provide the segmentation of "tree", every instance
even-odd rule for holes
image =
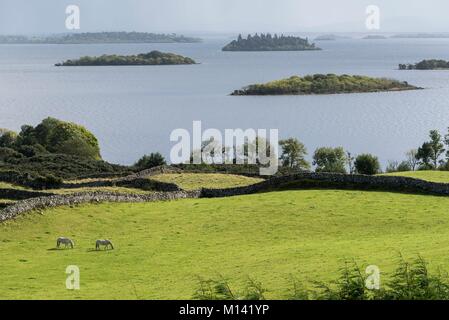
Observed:
[[[416,149],[412,149],[406,152],[407,161],[406,159],[406,161],[408,164],[411,170],[411,171],[415,171],[419,162],[418,158],[417,157],[418,150]]]
[[[444,137],[444,144],[445,144],[447,148],[446,150],[447,150],[445,155],[446,159],[446,160],[449,164],[449,126],[448,128],[448,132]]]
[[[433,168],[431,161],[433,153],[433,151],[432,146],[430,142],[425,142],[420,148],[419,146],[416,156],[417,160],[419,160],[421,170],[428,170]]]
[[[355,161],[355,168],[357,172],[357,173],[361,174],[372,175],[376,174],[380,172],[380,164],[377,157],[373,155],[369,154],[362,154],[358,156],[357,157]]]
[[[431,130],[429,134],[430,140],[431,138],[430,143],[432,151],[431,158],[433,162],[433,165],[435,169],[438,167],[438,161],[440,157],[444,152],[445,151],[444,146],[440,133],[436,130]]]
[[[74,155],[83,158],[94,160],[99,160],[101,159],[99,146],[97,138],[89,131],[84,127],[74,123],[66,122],[52,118],[46,118],[39,125],[34,128],[28,125],[22,126],[22,130],[18,137],[18,146],[29,145],[34,145],[39,144],[51,153]]]
[[[313,165],[316,165],[316,172],[325,172],[346,173],[345,163],[346,161],[345,151],[342,147],[332,148],[327,147],[318,148],[314,153],[313,160]]]
[[[288,138],[290,139],[282,140],[278,143],[282,149],[280,159],[284,167],[288,167],[292,168],[296,167],[302,169],[310,169],[310,165],[305,159],[306,154],[307,156],[307,151],[303,143],[301,143],[298,139],[294,138]]]
[[[0,147],[9,148],[11,148],[15,145],[17,141],[17,133],[14,132],[6,129],[0,129]]]
[[[149,155],[145,155],[137,161],[134,165],[134,166],[140,170],[143,170],[167,164],[164,158],[161,154],[157,152],[158,153],[152,153]]]

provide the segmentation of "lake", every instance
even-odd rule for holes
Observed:
[[[398,71],[398,63],[412,63],[429,58],[449,59],[449,39],[398,39],[376,40],[349,39],[317,42],[323,51],[301,52],[223,52],[219,49],[231,39],[227,37],[212,37],[199,44],[111,44],[89,45],[0,45],[0,127],[18,130],[23,123],[35,125],[44,118],[50,116],[84,125],[99,138],[103,159],[114,163],[131,164],[144,154],[159,151],[167,157],[173,144],[169,139],[171,131],[177,128],[192,129],[192,120],[201,120],[204,128],[278,128],[280,137],[297,137],[305,144],[310,154],[319,146],[341,146],[355,154],[368,152],[377,155],[384,165],[389,160],[403,160],[406,150],[417,147],[426,139],[429,129],[440,129],[444,134],[449,124],[449,71]],[[254,97],[228,96],[232,91],[249,84],[274,80],[291,76],[315,73],[357,74],[403,80],[426,90],[379,93],[311,96],[286,96]],[[145,53],[152,50],[166,51],[189,56],[201,64],[183,66],[53,67],[54,63],[86,55]]]

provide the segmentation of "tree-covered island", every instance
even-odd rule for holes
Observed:
[[[76,60],[68,60],[64,62],[55,64],[55,66],[122,66],[129,65],[127,66],[136,65],[174,65],[197,64],[193,59],[172,53],[165,53],[157,51],[152,51],[149,53],[125,56],[119,55],[105,55],[94,57],[86,56]]]
[[[291,36],[278,35],[276,34],[272,35],[268,33],[266,34],[262,34],[248,35],[245,40],[240,34],[237,39],[228,44],[221,49],[224,51],[297,51],[320,50],[320,48],[316,47],[314,43],[309,43],[308,38],[303,38]]]
[[[434,59],[430,59],[432,60],[423,60],[417,63],[413,64],[399,64],[399,69],[402,70],[442,70],[449,69],[449,61]]]
[[[60,34],[45,36],[32,36],[10,35],[0,35],[0,43],[7,44],[79,44],[102,43],[191,43],[200,42],[202,39],[173,34],[161,34],[141,32],[93,32],[91,33],[82,33]]]
[[[353,93],[379,92],[390,91],[397,91],[422,89],[408,84],[408,83],[390,79],[368,77],[355,75],[316,74],[314,75],[308,75],[303,77],[295,76],[285,79],[270,82],[263,84],[256,84],[250,85],[240,90],[236,90],[230,95],[301,95],[324,94]]]

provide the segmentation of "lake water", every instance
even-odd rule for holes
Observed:
[[[201,120],[204,128],[277,128],[281,138],[293,136],[303,141],[311,154],[318,146],[343,146],[354,154],[369,152],[377,155],[384,164],[389,160],[401,160],[408,149],[415,148],[426,139],[429,129],[445,130],[449,125],[449,71],[396,71],[398,63],[412,63],[427,58],[449,59],[449,39],[405,39],[367,40],[351,39],[316,43],[325,50],[310,52],[221,52],[221,47],[228,42],[229,37],[207,39],[198,44],[30,45],[0,45],[0,127],[18,130],[22,124],[37,124],[45,117],[50,116],[83,124],[99,138],[103,157],[110,162],[131,164],[143,154],[158,151],[167,156],[173,144],[168,138],[172,130],[178,128],[191,129],[193,120]],[[233,97],[229,93],[248,84],[313,73],[340,73],[396,78],[427,89],[402,92],[311,96]],[[185,66],[101,67],[87,67],[57,68],[52,64],[68,59],[87,55],[144,53],[151,50],[169,51],[191,57],[202,64]]]

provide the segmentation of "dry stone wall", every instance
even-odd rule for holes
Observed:
[[[282,187],[288,188],[289,184],[296,189],[299,186],[294,183],[316,183],[321,187],[364,189],[377,189],[389,191],[409,192],[445,196],[449,196],[449,184],[429,182],[417,179],[404,177],[381,176],[352,175],[329,173],[317,173],[305,172],[292,175],[272,178],[253,185],[241,187],[222,189],[204,189],[196,191],[180,191],[158,192],[150,193],[146,195],[136,194],[123,194],[111,192],[92,192],[67,195],[57,195],[45,197],[32,198],[18,202],[0,211],[0,222],[16,217],[18,215],[35,210],[42,210],[48,208],[59,206],[67,206],[85,203],[108,202],[140,202],[163,201],[188,198],[206,198],[225,197],[249,194],[265,191]]]

